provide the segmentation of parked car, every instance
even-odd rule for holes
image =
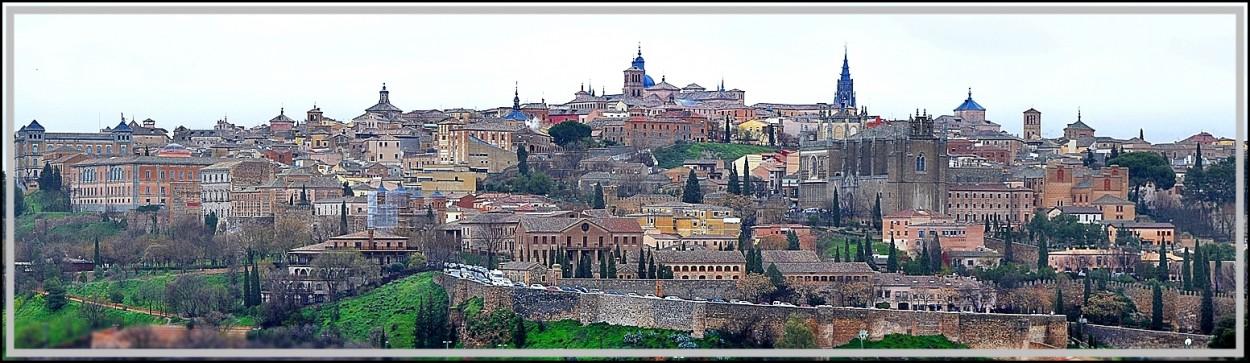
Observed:
[[[530,288],[535,289],[545,289],[545,286],[544,286],[540,284],[534,284],[530,285]]]
[[[727,302],[723,299],[717,298],[712,298],[714,299],[710,299],[709,302],[718,303],[725,303]]]
[[[515,282],[514,281],[513,286],[518,287],[526,287],[526,285],[522,282]]]
[[[635,293],[631,292],[630,292],[626,295],[633,297],[641,297],[641,296]]]
[[[590,289],[586,291],[585,292],[585,293],[592,294],[604,294],[604,291],[596,289]]]
[[[735,303],[740,304],[752,305],[754,303],[752,303],[748,301],[738,301]]]
[[[548,291],[558,292],[559,291],[563,291],[560,287],[556,286],[549,286],[545,289]]]
[[[822,305],[817,305],[818,308],[830,308],[833,306],[825,304],[820,304]]]
[[[696,301],[708,301],[707,299],[700,297],[694,297],[693,300]]]
[[[666,300],[671,300],[682,301],[684,300],[676,296],[667,296],[663,298]]]
[[[648,298],[659,299],[659,297],[653,294],[646,294],[644,297]]]
[[[574,290],[579,292],[582,293],[588,293],[589,291],[588,289],[581,287],[574,287]]]

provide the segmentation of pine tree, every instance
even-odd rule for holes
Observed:
[[[1152,298],[1152,310],[1150,328],[1152,330],[1163,330],[1164,326],[1163,317],[1163,298],[1161,284],[1154,284]]]
[[[600,183],[596,183],[594,190],[595,195],[592,204],[592,209],[606,209],[604,191]]]
[[[839,197],[839,193],[835,188],[835,191],[832,202],[831,217],[834,227],[841,227],[841,207]]]
[[[683,191],[683,196],[682,201],[686,203],[703,203],[703,197],[699,183],[694,169],[690,169],[687,179],[685,187]]]
[[[1191,256],[1188,246],[1184,250],[1181,275],[1183,290],[1189,291],[1193,289],[1193,277],[1191,261]]]
[[[346,197],[352,196],[354,193],[349,184],[346,180],[342,184],[342,188],[343,196]]]
[[[765,274],[770,280],[774,286],[780,287],[784,285],[784,276],[779,270],[775,263],[770,263],[768,268],[765,273]]]
[[[736,165],[730,162],[729,171],[729,180],[727,184],[727,189],[728,193],[735,195],[741,195],[741,187],[738,174],[736,169]]]
[[[800,241],[797,235],[793,230],[788,230],[786,234],[788,245],[788,250],[800,250]]]
[[[897,247],[895,243],[894,237],[891,235],[890,245],[888,254],[887,263],[887,272],[894,273],[898,272],[899,266]]]

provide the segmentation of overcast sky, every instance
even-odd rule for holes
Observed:
[[[1235,137],[1235,16],[1231,15],[437,15],[18,15],[15,19],[15,114],[18,128],[35,118],[51,132],[90,132],[119,123],[120,112],[137,121],[152,117],[160,127],[209,128],[225,114],[232,123],[249,127],[266,122],[285,106],[287,115],[300,121],[315,102],[328,117],[348,121],[376,102],[382,83],[386,82],[392,103],[405,111],[460,107],[481,109],[511,105],[514,81],[518,83],[522,102],[567,103],[583,82],[611,93],[621,93],[622,75],[641,44],[648,74],[681,87],[693,82],[711,89],[723,79],[726,87],[744,89],[747,104],[832,102],[845,43],[859,103],[885,118],[904,118],[919,107],[935,115],[951,114],[972,87],[973,98],[987,109],[987,118],[1020,135],[1022,112],[1031,107],[1042,111],[1043,137],[1061,137],[1063,126],[1076,120],[1077,110],[1098,135],[1129,139],[1143,126],[1148,142],[1172,142],[1201,131]]]

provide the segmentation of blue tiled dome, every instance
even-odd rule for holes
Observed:
[[[648,75],[644,74],[643,79],[643,87],[645,88],[654,86],[655,84],[654,80]]]

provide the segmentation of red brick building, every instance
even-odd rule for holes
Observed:
[[[175,192],[173,183],[185,183],[181,189],[198,192],[199,170],[220,160],[208,158],[150,156],[125,156],[105,159],[86,160],[73,165],[65,174],[66,184],[71,185],[70,196],[72,205],[75,211],[127,211],[146,205],[166,204],[171,203]]]

